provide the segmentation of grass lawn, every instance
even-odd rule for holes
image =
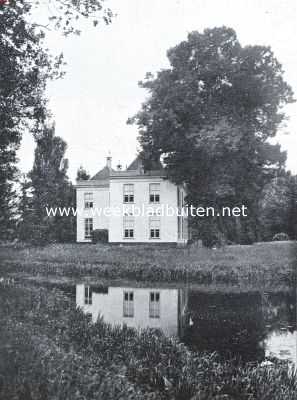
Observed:
[[[249,288],[269,290],[290,287],[295,283],[297,244],[292,242],[278,242],[260,243],[248,246],[233,245],[218,249],[210,249],[193,247],[181,248],[173,248],[164,246],[148,247],[139,245],[135,246],[121,246],[82,244],[56,244],[41,248],[18,246],[0,246],[0,264],[4,272],[21,274],[77,278],[87,276],[109,279],[123,279],[156,282],[186,282],[207,285],[226,285],[243,288]]]

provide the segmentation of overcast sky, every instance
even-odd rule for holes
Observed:
[[[297,76],[296,27],[297,21],[296,0],[106,0],[107,5],[117,14],[111,25],[94,28],[83,25],[83,34],[79,37],[64,38],[54,32],[48,34],[47,44],[54,53],[64,52],[67,74],[63,79],[50,84],[48,88],[49,104],[56,123],[56,134],[62,137],[68,144],[67,155],[69,162],[69,176],[74,180],[79,166],[83,165],[92,175],[105,165],[105,158],[110,150],[114,166],[120,161],[124,167],[131,162],[137,151],[137,126],[128,126],[125,121],[139,110],[146,94],[137,84],[148,71],[153,72],[168,66],[166,55],[167,49],[186,39],[188,32],[195,30],[202,31],[206,28],[225,25],[234,28],[242,45],[251,44],[270,45],[285,71],[285,77],[297,96]],[[297,137],[296,133],[297,121],[296,104],[285,107],[290,120],[283,132],[278,135],[277,140],[288,153],[287,167],[297,174]],[[25,172],[31,168],[33,161],[34,144],[30,134],[25,134],[19,154],[21,170]]]

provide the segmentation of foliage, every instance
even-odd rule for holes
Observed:
[[[217,209],[227,205],[231,207],[244,204],[248,209],[248,217],[233,220],[229,218],[229,227],[221,217],[215,218],[215,227],[233,241],[247,243],[257,240],[260,236],[258,219],[259,215],[258,204],[262,188],[273,176],[276,170],[283,170],[286,154],[280,150],[280,146],[270,144],[269,139],[275,135],[279,126],[286,118],[280,108],[287,103],[293,102],[292,88],[284,81],[282,66],[275,57],[270,47],[262,46],[241,46],[234,30],[226,27],[207,29],[202,33],[192,31],[186,40],[166,52],[171,66],[162,70],[154,76],[150,72],[140,86],[149,92],[149,96],[139,112],[130,122],[137,123],[140,134],[139,139],[146,168],[154,161],[162,157],[164,161],[169,178],[177,183],[186,182],[189,191],[188,202],[196,206],[211,206]],[[193,221],[193,227],[200,231],[200,221],[196,217]]]
[[[0,179],[0,237],[4,238],[9,225],[14,204],[13,183],[16,177],[16,152],[19,147],[23,131],[28,128],[34,133],[38,131],[40,124],[44,119],[46,113],[45,108],[46,104],[43,94],[46,80],[57,76],[58,73],[56,69],[61,62],[61,58],[53,59],[42,46],[43,35],[36,32],[25,20],[27,9],[20,1],[10,6],[0,5],[0,49],[1,53],[0,62]]]
[[[77,172],[76,180],[78,181],[83,180],[89,180],[91,176],[90,175],[83,167],[84,166],[80,166]]]
[[[96,229],[92,231],[92,242],[95,243],[108,243],[108,230],[106,229]]]
[[[133,399],[147,398],[156,399],[156,396],[148,396],[129,382],[125,376],[121,376],[121,366],[114,362],[110,363],[104,352],[100,355],[92,349],[89,342],[94,329],[90,326],[88,319],[70,305],[69,300],[58,291],[48,292],[44,290],[1,289],[1,300],[7,309],[1,309],[0,317],[3,322],[0,328],[1,343],[0,350],[0,375],[2,379],[0,391],[1,399],[6,400],[16,397],[34,400],[45,399],[58,399],[69,398],[78,400],[82,398],[95,399],[99,398],[114,399],[128,398]],[[104,338],[107,339],[108,329]]]
[[[280,232],[284,232],[293,239],[296,238],[296,233],[294,227],[296,224],[297,219],[296,210],[296,184],[295,177],[288,173],[276,177],[269,182],[264,188],[261,196],[260,205],[260,216],[259,221],[261,228],[263,240],[271,240],[274,234]]]
[[[54,126],[45,126],[43,131],[36,141],[35,157],[32,171],[29,174],[32,186],[32,204],[33,212],[31,224],[37,228],[37,232],[41,232],[42,237],[46,241],[65,241],[74,234],[73,229],[73,223],[70,216],[57,216],[48,217],[46,213],[46,207],[68,207],[74,204],[74,190],[69,182],[67,177],[68,161],[65,157],[66,143],[59,137],[55,136],[55,130]]]
[[[227,244],[227,240],[225,235],[220,231],[217,228],[216,222],[212,219],[204,219],[199,222],[199,230],[195,229],[195,227],[192,227],[191,238],[191,242],[195,243],[203,237],[203,245],[210,248],[215,247],[219,247],[223,246]]]
[[[35,400],[40,399],[61,399],[70,398],[75,400],[86,398],[91,400],[101,398],[108,399],[174,399],[178,400],[226,398],[233,398],[247,400],[294,400],[297,394],[297,383],[295,374],[291,372],[285,363],[276,363],[269,366],[262,366],[258,364],[235,364],[231,361],[223,361],[214,353],[195,353],[173,338],[167,338],[159,332],[152,330],[137,331],[126,327],[112,327],[99,320],[95,325],[90,321],[89,317],[73,307],[69,299],[59,291],[18,285],[0,289],[0,300],[5,306],[0,309],[0,316],[2,323],[0,327],[0,370],[1,384],[0,391],[1,399],[8,400],[15,397]]]
[[[285,241],[289,240],[289,238],[287,234],[282,232],[280,233],[278,233],[273,236],[272,240],[275,241]]]
[[[63,35],[76,34],[80,34],[81,32],[79,28],[83,19],[87,20],[94,26],[100,26],[101,22],[108,25],[112,22],[113,14],[110,8],[105,6],[106,0],[49,0],[45,2],[34,0],[24,0],[21,5],[17,0],[10,0],[8,4],[2,4],[3,12],[8,12],[12,9],[18,12],[23,9],[27,17],[25,22],[34,29],[38,30],[44,34],[49,30],[54,29],[60,31]],[[46,23],[41,19],[39,19],[39,15],[41,15],[45,9]]]
[[[16,180],[17,166],[16,152],[20,145],[22,135],[25,130],[37,136],[48,114],[45,93],[45,86],[49,79],[56,79],[63,75],[60,68],[63,63],[63,55],[52,56],[44,46],[43,40],[48,29],[54,28],[66,35],[73,33],[80,33],[78,27],[82,18],[89,19],[95,27],[101,20],[107,24],[111,22],[112,11],[104,6],[104,0],[47,0],[43,5],[40,1],[32,0],[19,1],[11,0],[7,2],[1,2],[0,7],[0,112],[0,239],[7,239],[11,236],[10,232],[14,225],[14,210],[16,206],[16,197],[12,183]],[[36,20],[37,16],[44,14],[36,12],[36,8],[42,7],[47,14],[48,22],[45,26],[42,21]]]
[[[102,22],[107,25],[112,22],[113,15],[112,10],[105,6],[106,0],[47,0],[47,12],[48,21],[47,25],[40,24],[39,21],[35,21],[34,25],[39,28],[45,30],[53,28],[60,31],[65,35],[74,34],[80,34],[81,32],[79,28],[82,19],[86,19],[95,27]],[[35,8],[40,9],[45,5],[38,1],[30,0],[26,0],[26,3],[33,12]]]
[[[33,168],[28,175],[30,181],[26,183],[31,193],[29,200],[24,192],[20,204],[23,209],[25,205],[24,202],[30,202],[30,211],[21,211],[24,215],[19,225],[19,230],[24,241],[30,239],[33,244],[45,244],[53,241],[64,242],[70,241],[74,239],[75,221],[73,216],[62,215],[48,216],[45,208],[66,207],[74,206],[75,198],[75,192],[73,187],[67,178],[68,161],[65,157],[66,143],[59,137],[55,136],[55,127],[45,125],[43,130],[36,139],[36,143],[35,156]]]
[[[297,240],[297,222],[296,224],[297,218],[297,176],[295,175],[294,175],[290,177],[289,192],[289,199],[288,228],[287,233],[291,239]]]
[[[20,181],[20,188],[21,194],[19,200],[18,208],[19,216],[17,227],[17,236],[20,240],[25,241],[28,239],[28,233],[30,228],[31,222],[30,223],[31,207],[30,186],[30,182],[26,174],[23,174]]]

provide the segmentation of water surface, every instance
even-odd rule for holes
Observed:
[[[258,292],[242,293],[206,293],[190,287],[164,287],[155,285],[144,287],[136,287],[132,284],[123,286],[117,285],[93,285],[83,283],[76,285],[76,305],[92,316],[94,322],[99,318],[113,325],[125,325],[138,329],[152,328],[161,330],[165,335],[177,337],[194,350],[205,351],[215,351],[225,358],[237,358],[247,362],[278,359],[289,361],[297,366],[296,296],[295,292],[289,293],[268,293],[262,294]]]

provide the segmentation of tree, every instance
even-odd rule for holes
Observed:
[[[2,231],[1,237],[5,237],[5,231],[10,224],[10,215],[12,192],[13,187],[12,183],[15,179],[16,170],[16,152],[20,144],[21,136],[24,129],[29,129],[37,133],[41,120],[42,122],[46,114],[45,107],[46,103],[43,96],[46,80],[54,73],[51,67],[51,61],[47,52],[41,48],[42,35],[34,32],[30,26],[25,23],[26,8],[21,5],[16,5],[12,7],[8,7],[0,6],[0,49],[1,53],[0,62],[0,211],[0,216]]]
[[[297,175],[292,175],[291,177],[290,175],[289,194],[289,208],[288,221],[289,219],[288,228],[288,233],[289,237],[293,240],[297,240]]]
[[[58,29],[64,34],[79,33],[77,26],[81,18],[89,18],[95,26],[101,20],[105,23],[111,23],[112,13],[108,8],[103,7],[103,0],[50,0],[44,3],[48,12],[48,22],[45,26],[39,21],[34,20],[38,14],[33,14],[34,8],[40,7],[40,2],[33,0],[18,1],[11,0],[0,4],[0,150],[0,239],[5,237],[11,226],[12,211],[14,204],[13,182],[16,178],[16,152],[20,145],[21,137],[24,130],[28,130],[37,136],[48,114],[47,109],[47,104],[44,94],[45,87],[48,80],[61,77],[60,67],[63,62],[63,55],[51,56],[43,45],[43,40],[48,29]]]
[[[30,11],[34,10],[35,8],[46,7],[48,14],[48,21],[47,25],[43,25],[35,21],[34,25],[44,30],[47,30],[53,28],[61,31],[64,35],[75,34],[80,34],[80,23],[82,18],[86,19],[95,27],[102,22],[107,25],[111,23],[113,16],[111,9],[105,6],[105,0],[47,0],[42,3],[42,2],[34,0],[27,0],[25,3],[30,7]],[[35,12],[34,16],[36,16]]]
[[[284,173],[280,176],[277,176],[264,186],[262,196],[260,202],[260,209],[261,235],[264,240],[272,240],[273,236],[278,233],[285,233],[291,236],[290,227],[292,222],[291,218],[292,206],[291,198],[292,186],[292,177],[289,173]],[[295,223],[297,222],[295,218]]]
[[[284,81],[282,68],[269,47],[263,46],[241,46],[233,29],[222,27],[211,29],[206,29],[203,33],[193,32],[188,35],[188,39],[167,52],[170,68],[162,70],[155,76],[149,73],[140,85],[149,92],[149,96],[139,112],[127,122],[137,124],[139,129],[139,139],[145,164],[148,168],[151,162],[163,157],[169,179],[177,183],[186,182],[189,192],[188,201],[195,206],[231,206],[245,204],[248,208],[248,218],[226,222],[220,216],[211,221],[193,221],[199,224],[199,232],[206,223],[207,230],[212,224],[232,240],[243,241],[251,241],[257,239],[258,213],[258,203],[263,186],[274,176],[275,171],[283,168],[286,157],[278,145],[271,145],[268,140],[275,135],[285,116],[281,110],[282,105],[294,101],[291,87]],[[228,229],[228,225],[232,224],[232,229]]]
[[[55,241],[68,241],[72,239],[74,234],[73,223],[73,217],[69,215],[60,216],[59,213],[49,216],[46,209],[59,207],[61,208],[74,206],[74,190],[67,177],[68,161],[65,157],[66,143],[59,137],[55,136],[55,130],[54,126],[45,125],[43,131],[36,140],[35,158],[33,168],[29,173],[29,177],[31,181],[32,202],[32,207],[31,222],[33,231],[32,236],[36,243],[41,243]]]
[[[44,32],[53,29],[61,31],[64,35],[75,34],[80,34],[81,32],[79,28],[82,19],[86,19],[95,27],[101,23],[108,24],[112,23],[113,14],[110,8],[105,6],[105,0],[48,0],[44,1],[36,0],[25,0],[21,2],[14,0],[3,2],[1,2],[0,5],[5,12],[11,9],[20,10],[24,11],[27,17],[30,16],[30,18],[26,18],[25,22],[33,28],[37,28]],[[45,13],[39,11],[45,11],[47,20],[45,24],[38,16]]]
[[[80,166],[77,172],[76,180],[78,181],[83,180],[89,180],[90,178],[90,174],[85,170],[83,166]]]
[[[31,187],[30,182],[26,174],[22,174],[20,181],[20,195],[18,201],[18,215],[19,213],[17,224],[17,234],[18,238],[24,241],[28,240],[29,237],[32,230],[31,223],[32,212],[31,208],[32,204],[32,197],[30,191]]]
[[[13,186],[11,178],[8,180],[5,178],[5,174],[8,168],[3,168],[3,161],[1,166],[1,161],[0,159],[0,239],[9,240],[14,236],[15,227],[16,219],[15,211],[17,195],[16,191]],[[0,153],[0,158],[2,158],[1,155]]]

